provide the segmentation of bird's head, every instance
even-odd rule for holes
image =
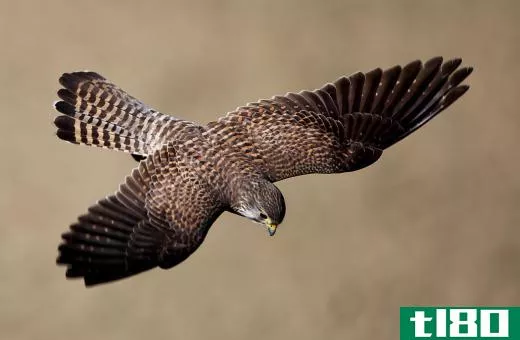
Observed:
[[[277,226],[282,222],[285,215],[285,203],[283,195],[275,185],[266,180],[252,180],[241,184],[238,194],[231,206],[234,212],[255,222],[265,225],[270,236],[275,234]]]

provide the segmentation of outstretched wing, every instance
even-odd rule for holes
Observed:
[[[83,277],[86,285],[100,284],[127,277],[158,266],[162,268],[170,268],[181,262],[197,249],[204,239],[210,226],[223,211],[222,205],[216,196],[200,177],[199,173],[183,162],[171,144],[167,144],[139,165],[120,187],[117,193],[100,201],[89,209],[87,214],[79,217],[77,222],[70,226],[70,230],[62,235],[63,242],[59,247],[59,255],[57,262],[68,266],[66,277]]]
[[[209,125],[206,133],[233,148],[238,148],[250,156],[267,178],[273,181],[310,173],[332,173],[357,170],[373,163],[381,156],[383,150],[401,140],[430,120],[466,92],[468,85],[459,85],[472,72],[471,68],[458,68],[462,60],[456,59],[444,62],[440,56],[423,63],[415,61],[403,67],[396,66],[384,71],[379,68],[366,73],[358,73],[342,78],[317,90],[277,96],[241,107]]]

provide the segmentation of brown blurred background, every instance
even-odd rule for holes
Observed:
[[[398,307],[404,305],[520,305],[520,160],[516,147],[520,142],[519,82],[520,76],[520,1],[351,2],[347,1],[223,1],[219,2],[129,1],[3,1],[0,5],[0,100],[2,111],[0,186],[0,339],[351,339],[398,339]],[[212,228],[204,245],[188,261],[170,271],[155,270],[124,281],[87,290],[80,281],[65,281],[64,270],[54,265],[60,235],[91,203],[112,192],[135,165],[128,155],[67,144],[54,137],[52,102],[56,99],[57,79],[62,72],[89,69],[101,73],[153,107],[184,118],[205,122],[250,101],[289,91],[312,89],[354,71],[391,66],[436,55],[459,56],[476,70],[469,79],[470,91],[433,122],[387,152],[375,166],[352,174],[301,177],[279,183],[289,205],[286,220],[274,239],[245,219],[225,214]]]

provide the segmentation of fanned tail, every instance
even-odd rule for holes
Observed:
[[[58,129],[56,134],[60,139],[77,144],[81,144],[129,152],[138,160],[142,159],[152,152],[170,138],[182,138],[184,134],[199,130],[199,126],[193,123],[177,119],[154,110],[130,95],[95,72],[75,72],[63,74],[59,80],[63,88],[57,92],[61,100],[55,103],[55,109],[62,114],[55,119],[55,124]]]

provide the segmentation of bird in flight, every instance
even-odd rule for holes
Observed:
[[[405,138],[449,106],[467,91],[469,86],[461,84],[472,71],[471,67],[461,67],[461,58],[445,61],[439,56],[425,62],[417,61],[383,70],[378,68],[366,73],[359,72],[325,85],[319,89],[277,96],[243,106],[208,124],[202,125],[158,112],[125,92],[99,74],[92,72],[64,73],[58,81],[63,87],[57,93],[60,99],[54,107],[61,114],[54,120],[59,138],[68,142],[128,152],[140,163],[126,178],[116,193],[100,200],[76,220],[62,236],[57,263],[66,266],[67,278],[82,278],[87,286],[119,280],[156,267],[168,269],[188,258],[202,243],[215,220],[225,211],[235,213],[265,226],[270,236],[274,235],[285,214],[284,196],[273,183],[291,177],[315,173],[339,173],[359,170],[377,161],[385,149]]]

